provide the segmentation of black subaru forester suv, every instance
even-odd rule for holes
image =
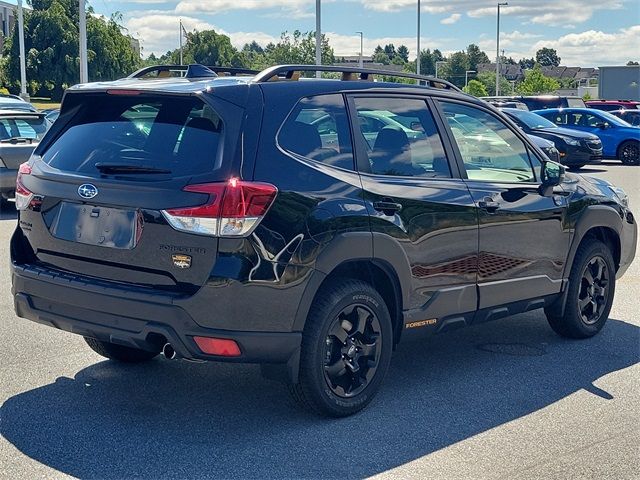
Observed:
[[[287,379],[294,398],[319,414],[342,416],[357,412],[371,401],[386,374],[395,344],[409,337],[432,334],[544,307],[551,328],[564,337],[589,338],[605,326],[617,282],[635,255],[637,227],[624,192],[602,180],[569,174],[542,154],[509,119],[492,107],[437,79],[413,76],[416,85],[372,81],[374,71],[321,66],[329,80],[305,78],[316,66],[279,66],[251,76],[220,76],[198,65],[185,72],[167,67],[151,68],[120,81],[80,85],[67,90],[59,118],[19,173],[16,194],[19,222],[11,241],[12,292],[18,316],[84,336],[91,349],[108,358],[128,362],[146,361],[161,353],[170,358],[261,363],[265,376]]]

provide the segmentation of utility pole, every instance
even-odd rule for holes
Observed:
[[[180,59],[180,65],[183,65],[183,28],[181,19],[179,19],[179,46],[180,56],[179,61]]]
[[[359,63],[359,67],[362,68],[364,67],[363,56],[363,32],[359,31],[360,32],[355,32],[360,35],[360,50]]]
[[[506,6],[509,4],[506,2],[497,3],[497,37],[496,58],[496,96],[500,96],[500,10],[501,6]]]
[[[87,41],[86,20],[85,0],[79,0],[79,43],[80,65],[80,83],[86,83],[89,81],[88,76]]]
[[[316,65],[322,65],[322,49],[321,20],[321,0],[316,0]],[[321,78],[321,72],[317,70],[316,74],[316,78]]]
[[[29,99],[26,88],[26,59],[25,55],[24,34],[24,24],[23,13],[22,0],[18,0],[18,27],[20,62],[21,88],[20,96],[24,99],[28,101]]]
[[[420,75],[421,66],[420,63],[420,48],[421,26],[421,1],[419,0],[417,2],[417,48],[416,71],[416,75]]]

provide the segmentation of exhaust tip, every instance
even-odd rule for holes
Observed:
[[[177,355],[176,352],[170,343],[166,343],[163,347],[162,349],[162,353],[164,357],[170,360],[171,360],[175,359]]]

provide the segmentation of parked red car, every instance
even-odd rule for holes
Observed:
[[[640,102],[636,101],[626,100],[592,100],[584,102],[588,108],[592,108],[607,111],[614,111],[624,109],[640,109]]]

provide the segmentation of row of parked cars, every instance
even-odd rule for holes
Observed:
[[[598,100],[585,102],[579,97],[546,96],[485,97],[487,101],[500,109],[528,134],[542,138],[553,143],[557,154],[550,148],[539,145],[552,160],[558,161],[573,169],[579,169],[586,165],[600,162],[603,158],[617,159],[628,165],[640,165],[640,106],[640,102],[617,100]]]

